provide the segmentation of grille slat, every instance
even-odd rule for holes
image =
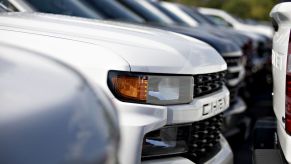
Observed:
[[[226,79],[229,80],[235,79],[239,78],[239,74],[241,73],[237,72],[232,73],[228,72],[226,76]]]
[[[224,57],[224,59],[226,62],[228,67],[230,67],[239,66],[242,62],[242,57]]]
[[[239,88],[240,87],[228,87],[230,94],[230,104],[234,104],[236,101],[238,96]]]
[[[202,96],[213,93],[221,89],[225,82],[225,77],[226,73],[224,72],[219,72],[217,73],[205,74],[199,75],[195,75],[194,78],[194,98]]]
[[[198,122],[196,122],[183,125],[176,125],[168,126],[158,130],[149,133],[144,137],[147,139],[159,141],[163,141],[164,143],[168,143],[167,141],[175,142],[180,143],[175,146],[171,147],[158,146],[158,145],[153,146],[151,143],[147,143],[144,139],[142,157],[143,160],[177,155],[182,156],[191,160],[197,163],[203,163],[211,158],[217,154],[221,150],[220,139],[220,135],[221,127],[223,119],[223,114],[219,114],[215,116]],[[166,129],[177,128],[177,134],[175,140],[174,138],[170,139],[169,137],[171,133],[167,133]],[[161,131],[166,132],[161,135]]]

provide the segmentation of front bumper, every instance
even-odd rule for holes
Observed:
[[[231,149],[225,138],[222,136],[221,135],[220,143],[222,148],[221,149],[214,157],[208,160],[205,164],[232,164],[233,162],[233,154]],[[142,164],[194,164],[194,162],[193,162],[188,159],[181,157],[168,157],[170,158],[166,158],[160,159],[143,161]]]
[[[119,160],[121,164],[137,164],[141,162],[141,158],[143,139],[146,134],[150,132],[161,128],[167,125],[190,123],[200,121],[212,117],[226,110],[229,106],[229,92],[227,88],[223,86],[223,89],[212,94],[194,99],[192,103],[183,105],[166,106],[162,106],[139,104],[122,102],[115,99],[113,100],[118,108],[119,112],[121,129],[121,147],[119,153]],[[222,99],[226,101],[223,108],[218,108],[218,100]],[[216,106],[217,108],[210,110],[205,110],[205,106],[210,106]]]
[[[280,144],[282,150],[285,158],[288,163],[290,164],[291,162],[291,136],[287,134],[284,128],[281,123],[280,124],[278,120],[277,127],[277,131]]]

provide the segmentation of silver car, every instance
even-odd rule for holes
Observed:
[[[101,163],[112,164],[117,163],[117,154],[119,138],[118,121],[116,112],[114,107],[109,100],[98,87],[92,85],[76,71],[65,64],[39,54],[15,47],[4,45],[0,43],[0,138],[0,163],[13,164],[47,164],[80,163],[84,164],[95,163]]]

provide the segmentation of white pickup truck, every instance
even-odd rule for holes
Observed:
[[[225,11],[217,9],[209,8],[199,8],[199,11],[204,14],[206,15],[213,20],[221,24],[221,23],[238,30],[249,32],[252,32],[264,35],[270,38],[272,38],[273,34],[273,32],[272,28],[266,25],[256,25],[248,24],[236,18],[230,14]]]
[[[283,162],[286,158],[287,163],[291,163],[291,33],[290,35],[291,27],[291,5],[290,1],[285,3],[281,3],[276,6],[272,9],[271,14],[272,19],[275,30],[275,34],[273,40],[273,47],[272,60],[274,83],[274,90],[273,107],[277,120],[277,132],[280,148],[282,152]]]
[[[150,163],[174,163],[178,164],[209,163],[232,163],[233,155],[228,143],[221,134],[222,113],[229,107],[229,92],[224,84],[224,79],[226,64],[220,55],[208,45],[197,40],[181,35],[156,29],[119,23],[99,21],[65,16],[35,13],[7,13],[0,15],[0,41],[40,52],[50,52],[51,56],[67,63],[76,68],[89,79],[99,85],[106,92],[117,107],[121,126],[121,146],[119,156],[120,163],[125,164]]]

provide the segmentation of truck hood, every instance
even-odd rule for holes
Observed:
[[[221,38],[227,39],[235,43],[241,47],[247,42],[247,40],[246,36],[243,35],[238,32],[237,31],[230,28],[218,27],[213,26],[209,25],[201,25],[196,28],[203,30],[204,30],[212,34]]]
[[[5,13],[0,16],[0,24],[1,28],[11,28],[19,30],[48,35],[55,37],[59,37],[86,42],[104,47],[114,52],[128,62],[132,71],[137,72],[167,73],[182,74],[195,74],[221,71],[226,69],[226,63],[215,50],[203,42],[178,34],[152,28],[148,28],[140,26],[121,23],[105,21],[99,21],[81,18],[48,14],[32,13]],[[165,63],[165,58],[167,59]]]
[[[204,29],[192,28],[194,27],[175,26],[171,25],[171,26],[164,25],[160,25],[158,26],[154,26],[161,29],[170,31],[186,35],[193,38],[198,39],[210,45],[222,55],[226,53],[240,52],[238,51],[242,50],[234,43],[229,40],[231,38],[220,38],[212,34],[211,34]]]

